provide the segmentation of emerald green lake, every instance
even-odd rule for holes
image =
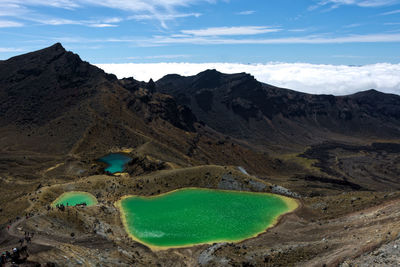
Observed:
[[[120,172],[123,172],[125,169],[125,165],[133,159],[128,156],[123,154],[117,153],[113,154],[110,154],[99,159],[100,162],[104,162],[108,165],[105,169],[105,171],[109,172],[112,174]]]
[[[275,224],[280,215],[294,210],[298,205],[296,201],[282,196],[270,194],[188,188],[153,197],[128,196],[122,199],[117,203],[121,212],[121,216],[127,231],[132,238],[152,248],[159,249],[171,247],[180,247],[207,243],[229,241],[227,242],[239,241],[256,236]]]
[[[89,206],[97,204],[97,199],[91,194],[84,192],[77,192],[73,191],[75,192],[68,192],[64,193],[55,200],[52,204],[54,206],[63,204],[65,206],[74,206],[79,204],[86,203],[87,206]]]

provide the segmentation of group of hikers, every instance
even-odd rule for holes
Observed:
[[[56,204],[56,208],[62,211],[65,211],[65,208],[68,207],[69,207],[69,203],[65,203],[67,204],[65,206],[62,202],[61,204]],[[83,207],[87,206],[87,203],[86,202],[82,202],[82,203],[77,204],[74,206]]]
[[[19,239],[20,247],[14,247],[11,251],[6,251],[1,253],[0,258],[0,267],[6,267],[8,263],[15,264],[20,264],[26,262],[29,255],[28,252],[28,246],[31,242],[34,235],[34,233],[25,232],[24,238]],[[56,208],[64,212],[66,208],[70,206],[67,202],[66,205],[62,204],[56,204]],[[6,228],[9,232],[13,221],[11,219]],[[84,202],[74,205],[84,207],[88,204]],[[30,219],[29,218],[34,215],[30,214],[26,214],[26,219]],[[16,216],[15,221],[22,219]],[[10,265],[13,266],[15,265]]]
[[[14,247],[11,251],[5,251],[1,253],[0,258],[0,267],[3,267],[8,266],[7,263],[15,264],[19,264],[24,263],[27,259],[29,255],[28,254],[28,244],[30,244],[34,235],[34,233],[26,232],[26,230],[24,233],[24,237],[19,239],[18,243],[21,245],[18,247]],[[10,220],[8,225],[7,226],[7,231],[10,231],[13,220]],[[29,219],[32,215],[30,214],[26,214],[26,219]],[[17,221],[21,219],[20,217],[16,217],[14,221]],[[15,265],[10,265],[13,266]]]
[[[65,209],[65,205],[63,204],[56,204],[56,208],[62,211],[66,210]],[[68,202],[67,205],[68,207]]]
[[[5,267],[7,263],[18,264],[24,263],[27,259],[29,255],[28,254],[27,247],[26,245],[24,246],[19,247],[21,248],[16,248],[16,247],[12,249],[12,253],[11,253],[8,251],[2,253],[0,260],[0,265],[1,267]]]
[[[1,254],[0,261],[0,267],[5,267],[7,263],[18,264],[23,263],[26,261],[29,256],[28,251],[28,244],[30,244],[32,239],[34,235],[34,233],[25,232],[25,237],[19,240],[20,245],[19,249],[18,247],[13,247],[12,252],[6,251]],[[27,243],[24,245],[25,241]]]

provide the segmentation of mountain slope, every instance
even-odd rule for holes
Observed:
[[[158,118],[170,122],[183,129],[193,130],[194,117],[184,107],[178,106],[172,97],[159,94],[153,94],[144,89],[132,91],[124,88],[124,83],[118,81],[114,75],[105,74],[102,70],[83,61],[77,55],[67,51],[59,43],[45,49],[19,56],[0,62],[0,112],[4,115],[0,117],[0,130],[3,134],[3,141],[0,147],[16,150],[19,146],[26,150],[63,154],[77,148],[82,140],[92,130],[107,125],[107,131],[101,131],[106,147],[128,142],[120,136],[119,132],[127,125],[135,128],[140,124],[144,131],[149,128],[146,124],[148,120]]]
[[[5,115],[0,118],[2,123],[30,124],[43,124],[56,117],[72,107],[79,104],[86,99],[96,95],[98,92],[97,88],[103,83],[116,80],[115,76],[106,74],[101,70],[87,63],[80,60],[79,56],[67,51],[58,43],[48,48],[27,54],[15,57],[0,63],[0,81],[1,93],[0,112]]]
[[[280,144],[284,147],[288,143],[306,145],[331,139],[362,138],[391,138],[400,136],[400,96],[381,93],[373,90],[349,96],[336,97],[331,95],[312,95],[275,87],[267,84],[260,83],[248,74],[242,73],[229,75],[220,73],[214,70],[208,70],[194,76],[184,77],[177,75],[168,75],[156,82],[156,90],[174,96],[178,102],[189,106],[198,119],[219,132],[250,141],[255,144],[263,145]]]

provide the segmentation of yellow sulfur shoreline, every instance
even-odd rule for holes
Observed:
[[[276,194],[269,193],[251,192],[242,191],[226,190],[219,190],[220,191],[240,193],[247,194],[259,194],[276,196],[282,199],[286,203],[288,207],[288,211],[276,217],[270,225],[266,229],[247,238],[238,240],[215,240],[211,242],[198,243],[185,245],[181,246],[157,246],[144,242],[146,241],[141,240],[131,233],[130,233],[126,217],[123,210],[122,205],[122,201],[127,198],[133,197],[148,198],[157,198],[161,196],[169,194],[185,189],[210,190],[217,190],[217,189],[198,188],[194,187],[189,187],[173,190],[168,192],[153,196],[147,196],[129,195],[121,197],[115,204],[119,211],[121,220],[125,229],[125,230],[131,239],[148,247],[153,251],[159,251],[171,249],[176,248],[185,248],[200,245],[228,242],[234,243],[238,243],[248,239],[254,238],[266,232],[271,228],[277,225],[281,218],[286,215],[296,210],[300,206],[300,202],[298,200],[284,196]]]

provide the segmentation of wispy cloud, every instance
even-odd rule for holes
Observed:
[[[11,21],[4,20],[0,20],[0,28],[4,28],[17,27],[21,27],[25,24],[19,22]]]
[[[378,7],[394,5],[400,3],[400,0],[321,0],[315,5],[313,5],[309,7],[310,10],[317,9],[317,8],[327,6],[333,9],[337,8],[344,5],[353,5],[361,7]]]
[[[21,52],[25,51],[25,50],[21,48],[5,47],[0,47],[0,53],[6,53],[17,52]]]
[[[281,29],[267,26],[241,26],[239,27],[215,27],[203,29],[193,30],[182,30],[181,32],[184,34],[196,36],[223,36],[246,35],[255,35],[268,33],[281,31]]]
[[[13,5],[25,7],[30,6],[45,6],[57,8],[70,9],[78,8],[81,4],[77,3],[81,1],[67,0],[53,0],[49,1],[43,0],[0,0],[0,4],[3,5]]]
[[[351,24],[343,26],[345,28],[354,28],[362,26],[362,24],[360,23],[355,23]]]
[[[132,37],[110,38],[97,38],[93,39],[73,36],[68,37],[62,36],[52,38],[51,40],[66,43],[97,43],[101,44],[106,43],[128,43],[135,46],[142,47],[148,47],[172,45],[178,44],[207,45],[263,45],[286,44],[308,44],[312,45],[317,44],[335,44],[358,43],[391,43],[400,42],[400,33],[394,32],[396,33],[378,34],[352,35],[330,37],[323,35],[311,35],[295,37],[267,38],[227,38],[216,36],[197,36],[185,34],[174,34],[167,36],[158,35],[151,38]]]
[[[120,19],[116,18],[106,18],[102,20],[75,20],[60,18],[55,18],[51,17],[41,16],[35,14],[26,18],[27,21],[29,21],[37,23],[43,25],[59,26],[62,25],[77,25],[91,27],[103,28],[108,27],[116,27],[119,25],[115,24],[111,24],[117,21],[121,21]]]
[[[370,89],[375,89],[390,93],[400,94],[400,64],[391,64],[383,63],[363,66],[329,65],[319,65],[303,63],[279,63],[257,64],[215,63],[203,63],[199,64],[187,63],[160,63],[132,64],[98,64],[97,66],[108,72],[116,74],[119,78],[128,77],[133,77],[139,80],[149,80],[150,78],[157,80],[167,74],[174,73],[182,75],[194,75],[207,69],[216,69],[225,73],[235,73],[246,72],[251,74],[260,81],[277,86],[296,90],[309,93],[343,95]]]
[[[301,28],[297,29],[291,29],[287,30],[290,32],[305,32],[309,30],[310,29],[304,28]]]
[[[396,9],[398,10],[393,10],[388,12],[382,13],[379,15],[385,16],[389,15],[398,14],[400,13],[400,9]]]
[[[156,19],[160,21],[163,28],[168,28],[166,23],[167,21],[171,21],[179,18],[194,17],[199,18],[202,14],[200,13],[173,13],[169,14],[139,14],[130,16],[127,18],[128,20],[132,19],[137,20],[154,20]]]
[[[400,42],[400,34],[395,33],[393,34],[376,34],[354,35],[331,37],[314,35],[310,36],[296,37],[268,38],[268,39],[263,38],[259,39],[249,38],[237,39],[229,38],[209,37],[207,32],[203,33],[201,32],[196,36],[188,36],[180,38],[176,38],[169,36],[157,36],[150,40],[147,41],[152,44],[187,44],[210,45],[234,44],[238,45],[263,44],[328,44],[351,43],[372,43],[395,42]]]
[[[240,15],[251,15],[257,12],[253,10],[245,10],[247,11],[242,11],[235,14]]]
[[[112,24],[102,23],[98,23],[100,24],[94,23],[96,24],[90,24],[88,25],[89,27],[102,28],[118,27],[118,25]]]
[[[130,13],[138,19],[151,19],[158,20],[162,23],[162,27],[166,27],[166,21],[189,15],[197,17],[199,13],[182,14],[176,10],[179,8],[191,6],[203,2],[210,3],[214,3],[220,0],[187,0],[183,1],[179,0],[132,0],[128,1],[120,0],[104,0],[100,1],[96,0],[50,0],[52,1],[44,0],[0,0],[0,6],[13,6],[16,8],[20,7],[29,11],[30,8],[38,6],[44,6],[65,9],[74,9],[85,8],[95,6],[119,10]],[[9,13],[8,16],[12,16]]]

